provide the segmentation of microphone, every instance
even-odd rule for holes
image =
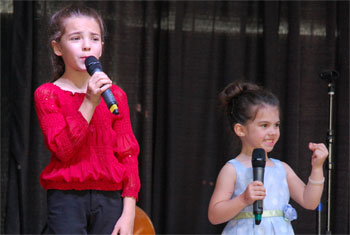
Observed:
[[[264,170],[266,161],[265,150],[260,148],[257,148],[253,150],[252,158],[253,176],[254,181],[258,180],[259,181],[264,182]],[[259,225],[261,221],[263,212],[263,202],[262,200],[258,200],[253,203],[253,211],[255,219],[255,224]]]
[[[336,80],[339,76],[339,72],[335,70],[327,70],[320,72],[319,75],[321,79],[325,80],[332,81]]]
[[[111,90],[109,89],[108,89],[102,93],[102,96],[105,102],[111,113],[118,115],[119,113],[116,99],[115,99]],[[102,66],[96,57],[92,56],[86,57],[85,64],[87,71],[91,77],[95,72],[102,72]]]

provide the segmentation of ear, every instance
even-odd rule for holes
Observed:
[[[242,137],[246,135],[245,127],[241,124],[237,123],[233,126],[235,127],[233,128],[235,133],[238,137]]]
[[[62,54],[60,46],[58,42],[54,40],[52,40],[51,43],[51,45],[55,54],[55,55],[60,56],[62,56]]]

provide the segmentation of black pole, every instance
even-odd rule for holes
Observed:
[[[334,109],[335,82],[335,80],[339,77],[339,73],[336,71],[329,70],[320,73],[321,79],[327,80],[328,84],[329,106],[329,128],[327,134],[327,140],[329,156],[328,155],[327,174],[327,227],[326,234],[332,234],[331,227],[331,214],[332,210],[331,206],[332,200],[332,172],[334,168],[334,158],[333,160],[334,152],[334,147],[335,139],[333,123]],[[318,218],[317,222],[321,223],[321,214],[318,210],[317,214]],[[318,227],[318,234],[321,234],[321,224],[318,224],[317,229]],[[321,205],[322,208],[322,204]]]
[[[20,234],[23,234],[24,230],[24,217],[23,206],[22,189],[22,178],[21,167],[20,163],[16,162],[17,179],[18,195],[17,194],[18,198],[19,214],[19,226]]]

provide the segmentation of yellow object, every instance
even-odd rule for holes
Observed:
[[[279,216],[284,217],[284,215],[283,211],[279,210],[269,210],[267,211],[263,211],[262,217],[277,217]],[[233,218],[233,219],[237,220],[239,219],[243,219],[254,218],[254,216],[253,212],[240,212],[240,213]]]
[[[114,111],[114,110],[118,110],[118,106],[115,104],[114,104],[109,108],[111,113],[115,112]]]

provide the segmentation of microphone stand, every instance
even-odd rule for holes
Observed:
[[[320,73],[319,75],[321,79],[327,80],[328,84],[329,106],[329,128],[327,134],[327,140],[329,156],[328,155],[327,180],[327,229],[326,234],[332,234],[331,229],[331,204],[332,200],[331,196],[332,188],[332,172],[334,168],[333,155],[334,151],[333,150],[335,139],[333,124],[334,106],[335,84],[335,80],[339,77],[339,73],[336,71],[332,71],[328,70]],[[318,234],[321,234],[321,218],[322,204],[320,203],[317,209],[317,228]]]

